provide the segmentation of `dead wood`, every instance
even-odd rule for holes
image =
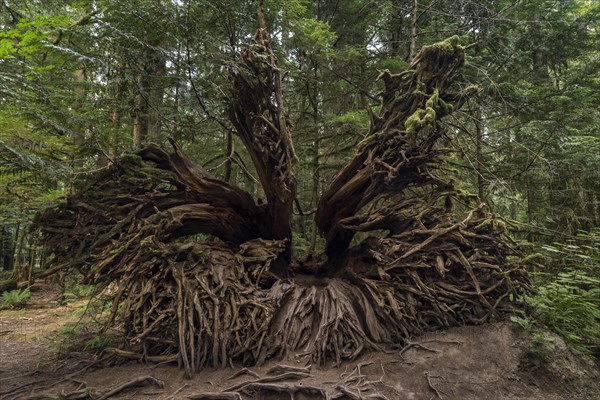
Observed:
[[[276,375],[289,372],[304,373],[310,373],[311,371],[311,365],[309,365],[305,367],[299,367],[284,365],[277,365],[272,367],[267,371],[267,375]]]
[[[349,219],[355,217],[360,210],[381,196],[398,194],[402,202],[402,193],[414,188],[434,184],[443,189],[452,188],[449,184],[436,179],[433,174],[441,152],[435,145],[446,132],[440,121],[477,91],[472,87],[458,93],[449,92],[454,76],[465,60],[464,49],[458,42],[457,36],[435,45],[424,47],[405,72],[394,76],[386,71],[380,77],[385,85],[381,112],[377,115],[372,114],[370,132],[360,145],[354,158],[333,178],[318,204],[315,220],[327,243],[326,252],[333,262],[328,266],[334,274],[341,266],[337,261],[347,249],[356,230],[388,229],[390,220],[398,220],[398,209],[389,219],[384,212],[377,215],[385,221],[348,227]]]
[[[282,374],[274,376],[268,376],[251,381],[243,382],[232,386],[224,390],[226,392],[230,392],[237,391],[247,386],[259,383],[268,383],[277,382],[285,380],[299,380],[313,376],[309,373],[297,372],[287,372]]]
[[[152,385],[163,388],[165,383],[151,376],[141,376],[134,379],[119,385],[100,396],[95,400],[105,400],[119,393],[132,387]]]
[[[265,214],[270,230],[261,236],[266,239],[285,241],[285,250],[281,253],[282,261],[276,260],[272,270],[281,277],[287,276],[288,270],[287,266],[291,260],[292,252],[291,240],[292,236],[292,208],[296,193],[296,182],[293,172],[293,166],[296,160],[290,132],[291,124],[290,118],[284,111],[281,79],[282,74],[272,49],[261,2],[258,18],[259,27],[250,44],[243,50],[235,63],[229,67],[230,89],[229,106],[228,108],[230,119],[252,160],[266,197]]]
[[[231,380],[243,375],[249,375],[259,379],[261,378],[260,375],[253,371],[247,368],[242,368],[229,377],[228,376],[227,380]]]
[[[14,279],[8,279],[6,280],[1,280],[0,283],[0,293],[5,292],[3,291],[8,291],[16,289],[18,286],[18,281]]]
[[[190,395],[185,398],[192,400],[243,400],[240,394],[236,392],[230,392],[232,393],[224,392],[220,392],[216,393],[206,393]]]
[[[441,120],[462,105],[477,89],[457,90],[457,72],[466,59],[457,37],[424,48],[402,75],[383,74],[382,112],[371,115],[371,129],[352,159],[331,181],[317,207],[315,221],[326,240],[325,255],[314,255],[311,266],[292,259],[291,218],[296,186],[292,168],[295,161],[289,118],[283,110],[280,75],[261,13],[259,30],[230,70],[230,119],[253,161],[266,196],[266,204],[257,204],[247,192],[216,178],[190,160],[172,140],[172,154],[152,145],[120,160],[73,193],[61,205],[47,210],[36,219],[48,254],[54,255],[51,271],[76,268],[88,281],[114,293],[112,324],[122,326],[127,343],[112,353],[142,361],[177,361],[189,378],[206,366],[225,367],[235,362],[255,366],[269,359],[302,355],[317,366],[353,359],[365,351],[409,344],[409,337],[443,327],[480,323],[512,313],[516,297],[528,289],[527,277],[517,258],[518,250],[506,239],[504,224],[443,175],[445,150],[438,143],[447,133]],[[301,388],[271,382],[309,377],[309,370],[283,367],[274,375],[232,386],[229,391],[281,391],[291,396]],[[360,371],[342,388],[367,382]],[[191,236],[201,233],[221,240],[197,242]],[[354,234],[380,231],[359,242]],[[291,265],[297,265],[307,275],[293,274]]]

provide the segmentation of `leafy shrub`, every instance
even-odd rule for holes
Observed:
[[[120,336],[114,333],[102,332],[102,326],[96,322],[92,321],[81,321],[73,324],[67,324],[60,329],[51,339],[50,344],[50,354],[57,355],[68,354],[72,352],[91,352],[98,353],[111,346],[118,340]]]
[[[573,347],[588,354],[600,348],[600,231],[588,233],[580,233],[578,243],[558,243],[542,246],[542,250],[549,258],[548,264],[550,272],[532,273],[536,293],[524,299],[527,304],[531,306],[530,317],[514,317],[513,321],[525,328],[531,323],[530,318],[543,324],[558,334]]]
[[[19,289],[3,292],[0,298],[0,306],[5,306],[9,307],[14,308],[22,307],[27,299],[31,297],[31,293],[28,287],[25,289]]]
[[[91,285],[86,285],[78,283],[75,283],[67,290],[63,292],[59,299],[59,303],[63,304],[68,302],[91,298],[95,292],[95,286]]]

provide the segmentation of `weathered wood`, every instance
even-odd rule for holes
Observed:
[[[296,193],[296,181],[292,170],[296,159],[290,133],[291,123],[289,117],[284,111],[281,82],[281,72],[278,67],[276,58],[271,47],[271,41],[267,31],[263,13],[259,12],[259,27],[249,46],[241,52],[240,57],[230,70],[230,81],[231,91],[229,113],[230,119],[250,156],[257,172],[262,187],[266,196],[265,215],[268,231],[263,232],[263,239],[285,240],[286,248],[280,259],[275,263],[273,272],[283,277],[288,275],[288,268],[292,255],[292,226],[292,208]]]
[[[344,223],[381,196],[401,196],[406,189],[433,184],[439,185],[440,190],[447,190],[447,185],[435,179],[432,174],[441,152],[434,146],[446,131],[439,121],[460,105],[477,90],[470,88],[460,93],[450,93],[452,80],[456,70],[465,62],[464,48],[458,44],[458,37],[453,37],[444,42],[424,48],[405,72],[395,76],[385,71],[380,77],[385,85],[381,112],[377,115],[371,115],[371,130],[369,135],[360,145],[354,158],[335,176],[326,189],[318,205],[315,221],[326,239],[326,252],[330,259],[329,274],[335,274],[341,267],[340,258],[344,255],[356,231],[386,228],[385,223],[375,226],[349,229]]]
[[[301,353],[317,365],[353,359],[366,350],[381,350],[381,345],[403,345],[411,336],[439,327],[479,323],[511,313],[515,304],[510,300],[527,289],[525,269],[507,256],[517,254],[505,239],[502,221],[486,213],[485,207],[441,177],[442,151],[436,143],[446,134],[441,119],[460,106],[476,89],[452,92],[456,71],[464,62],[464,50],[455,38],[423,49],[404,73],[395,76],[385,72],[380,76],[385,85],[381,113],[371,116],[371,130],[352,160],[333,178],[317,207],[315,222],[326,239],[326,254],[291,260],[291,211],[297,185],[292,170],[295,158],[291,140],[289,119],[283,111],[280,76],[265,27],[263,15],[259,15],[260,29],[230,70],[231,94],[229,111],[232,123],[254,162],[267,202],[258,206],[247,192],[216,178],[188,158],[173,140],[171,154],[152,145],[120,160],[68,198],[63,204],[47,210],[36,219],[47,254],[55,254],[50,272],[71,268],[80,270],[88,281],[103,287],[113,283],[113,322],[119,311],[128,347],[113,353],[140,360],[176,359],[190,377],[208,365],[222,368],[235,362],[250,365],[262,364],[267,359]],[[249,391],[281,391],[293,395],[299,388],[270,383],[273,378],[268,376],[230,390]],[[185,237],[199,233],[213,235],[222,241],[185,242]],[[356,232],[382,231],[350,247]],[[289,371],[279,377],[306,377],[309,371]],[[456,201],[473,207],[462,214],[452,208]]]

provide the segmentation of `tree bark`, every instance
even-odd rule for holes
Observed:
[[[356,231],[344,228],[344,221],[355,216],[360,210],[383,194],[401,193],[410,186],[435,183],[444,187],[445,183],[433,175],[431,169],[437,161],[436,141],[445,133],[439,121],[453,109],[460,107],[466,99],[474,94],[476,89],[470,88],[460,93],[448,92],[451,77],[464,61],[464,50],[458,44],[458,38],[454,37],[442,43],[424,48],[405,73],[393,76],[386,71],[380,76],[385,85],[382,109],[379,115],[371,115],[371,130],[368,137],[361,143],[354,158],[335,176],[323,195],[317,209],[315,220],[326,240],[326,252],[332,266],[326,268],[328,274],[335,274],[343,264],[343,258]]]
[[[153,140],[157,138],[161,128],[161,124],[159,111],[163,101],[164,89],[160,81],[166,70],[164,57],[156,47],[160,46],[160,40],[155,38],[151,40],[146,39],[148,42],[143,49],[140,62],[140,71],[136,78],[136,90],[132,140],[134,149],[140,149],[142,144]]]
[[[483,152],[483,128],[482,113],[481,106],[476,106],[475,119],[476,141],[476,163],[477,181],[478,197],[480,202],[485,202],[485,185],[483,173],[484,173]]]
[[[123,106],[126,86],[124,73],[125,71],[125,59],[123,55],[121,55],[113,77],[113,100],[111,116],[111,129],[109,134],[107,150],[108,163],[112,163],[116,159],[117,153],[117,148],[119,140],[119,132],[121,128],[121,124],[123,112]]]
[[[264,212],[270,228],[263,238],[286,241],[286,248],[273,269],[278,276],[287,276],[292,254],[292,229],[291,225],[293,200],[296,194],[296,182],[293,172],[293,166],[296,160],[295,152],[291,141],[289,116],[284,113],[281,83],[281,72],[277,66],[268,35],[262,9],[259,13],[259,28],[252,41],[253,46],[246,48],[240,56],[235,68],[230,71],[231,93],[229,115],[237,133],[249,154],[253,162],[266,197]]]
[[[409,46],[409,51],[408,60],[411,64],[416,56],[417,42],[418,27],[417,23],[418,13],[418,0],[412,0],[411,17],[411,32]]]

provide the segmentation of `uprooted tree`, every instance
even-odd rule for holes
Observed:
[[[527,286],[526,278],[500,223],[469,195],[457,189],[444,169],[445,151],[438,143],[449,136],[442,120],[477,91],[473,88],[457,89],[456,74],[465,61],[465,52],[457,37],[423,48],[404,73],[394,75],[384,71],[380,78],[384,84],[381,112],[371,114],[370,130],[349,163],[337,173],[324,192],[316,210],[315,221],[326,242],[324,253],[300,259],[293,256],[291,220],[296,185],[293,169],[295,158],[289,116],[284,112],[280,75],[262,16],[259,30],[230,70],[229,118],[252,160],[267,200],[259,205],[247,192],[210,174],[188,158],[173,140],[171,153],[153,145],[120,159],[59,205],[46,211],[36,219],[48,252],[54,254],[53,271],[75,268],[83,273],[87,282],[110,288],[114,294],[112,323],[122,323],[127,344],[118,354],[141,359],[179,362],[190,376],[206,365],[225,366],[234,361],[256,365],[270,358],[302,353],[318,364],[354,358],[364,350],[403,344],[412,335],[439,327],[481,323],[511,311],[513,297]],[[190,239],[200,233],[221,239],[199,242]],[[464,214],[452,209],[453,204],[471,205]],[[378,232],[359,242],[356,233]]]

